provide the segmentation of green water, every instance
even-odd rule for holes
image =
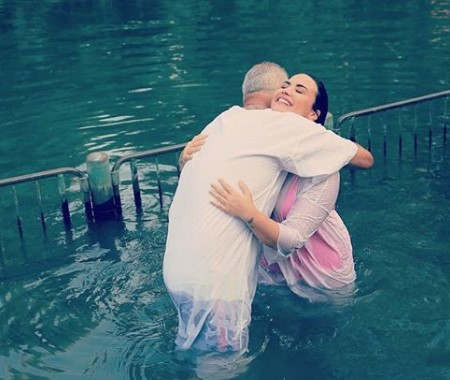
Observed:
[[[241,101],[240,86],[245,71],[256,62],[268,59],[282,64],[289,72],[308,71],[322,78],[328,87],[331,111],[336,117],[350,111],[450,89],[450,1],[371,2],[367,1],[189,1],[180,2],[142,1],[10,1],[0,1],[0,126],[1,178],[64,166],[83,168],[86,156],[93,151],[106,151],[114,162],[124,154],[187,141],[220,111]],[[421,109],[419,154],[413,155],[410,134],[406,133],[403,159],[391,152],[384,158],[378,132],[384,122],[373,121],[375,168],[368,172],[352,174],[344,171],[338,208],[351,234],[358,276],[354,297],[346,304],[310,304],[281,288],[259,287],[254,305],[249,362],[243,364],[238,379],[450,379],[450,235],[447,221],[450,214],[450,185],[448,145],[443,144],[441,124],[433,122],[433,143],[428,147],[427,107]],[[39,222],[34,185],[17,186],[24,238],[20,241],[10,187],[0,191],[0,379],[194,379],[196,369],[175,355],[173,343],[178,318],[163,285],[161,267],[167,223],[166,212],[174,189],[175,173],[173,164],[164,166],[164,208],[159,210],[151,164],[141,163],[144,211],[135,212],[130,189],[123,189],[124,221],[94,226],[85,222],[82,205],[75,192],[70,192],[73,228],[70,232],[64,231],[55,184],[51,180],[41,183],[47,226],[45,235]],[[410,132],[414,121],[407,115],[402,129]],[[438,114],[445,104],[437,102],[432,115]],[[396,146],[396,137],[388,135],[389,147]],[[395,113],[387,122],[399,119]],[[129,174],[124,168],[125,186]]]

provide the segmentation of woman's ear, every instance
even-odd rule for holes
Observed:
[[[313,110],[315,109],[311,110],[309,119],[313,121],[317,121],[320,116],[320,110]]]

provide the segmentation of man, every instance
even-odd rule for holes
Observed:
[[[368,168],[371,164],[371,154],[355,144],[336,135],[313,122],[290,112],[282,113],[264,109],[270,102],[274,89],[280,86],[281,82],[273,88],[263,83],[268,66],[287,78],[285,72],[278,65],[264,63],[253,67],[245,77],[243,88],[252,81],[259,82],[254,91],[245,92],[244,101],[252,110],[234,107],[220,115],[204,129],[203,133],[208,135],[208,142],[196,156],[184,166],[169,214],[169,226],[164,263],[164,280],[178,311],[179,325],[176,343],[181,350],[193,347],[203,350],[236,351],[246,348],[251,312],[251,303],[255,292],[259,243],[249,228],[239,220],[228,215],[210,205],[209,185],[221,176],[234,185],[240,180],[246,181],[253,194],[255,206],[266,215],[270,214],[288,171],[300,176],[307,177],[333,174],[349,162]],[[293,103],[290,99],[280,98],[286,107],[303,105]],[[312,106],[317,118],[326,113],[319,108]],[[312,97],[305,96],[301,101],[308,102]]]

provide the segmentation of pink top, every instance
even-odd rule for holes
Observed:
[[[339,190],[339,172],[327,177],[321,177],[301,178],[292,174],[288,175],[284,183],[272,216],[273,219],[280,223],[280,233],[277,244],[278,251],[264,246],[259,273],[261,282],[278,283],[286,281],[293,291],[300,295],[304,295],[304,282],[311,287],[325,289],[335,289],[354,282],[356,277],[355,273],[350,236],[342,220],[335,210],[335,204]]]

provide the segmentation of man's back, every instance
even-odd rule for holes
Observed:
[[[211,184],[221,176],[234,185],[241,179],[247,182],[254,192],[254,199],[259,208],[269,214],[285,176],[281,171],[277,150],[285,150],[282,146],[271,146],[271,140],[281,132],[275,133],[273,128],[266,128],[254,123],[257,119],[256,112],[266,116],[267,111],[248,111],[237,107],[221,115],[203,132],[208,134],[208,142],[198,154],[184,167],[169,214],[169,228],[164,267],[165,281],[169,288],[182,290],[193,284],[205,287],[204,298],[219,296],[230,301],[240,298],[242,292],[253,292],[253,286],[248,283],[256,265],[258,243],[249,229],[241,221],[229,216],[211,205],[209,192]],[[236,279],[242,280],[246,284],[236,283]]]

